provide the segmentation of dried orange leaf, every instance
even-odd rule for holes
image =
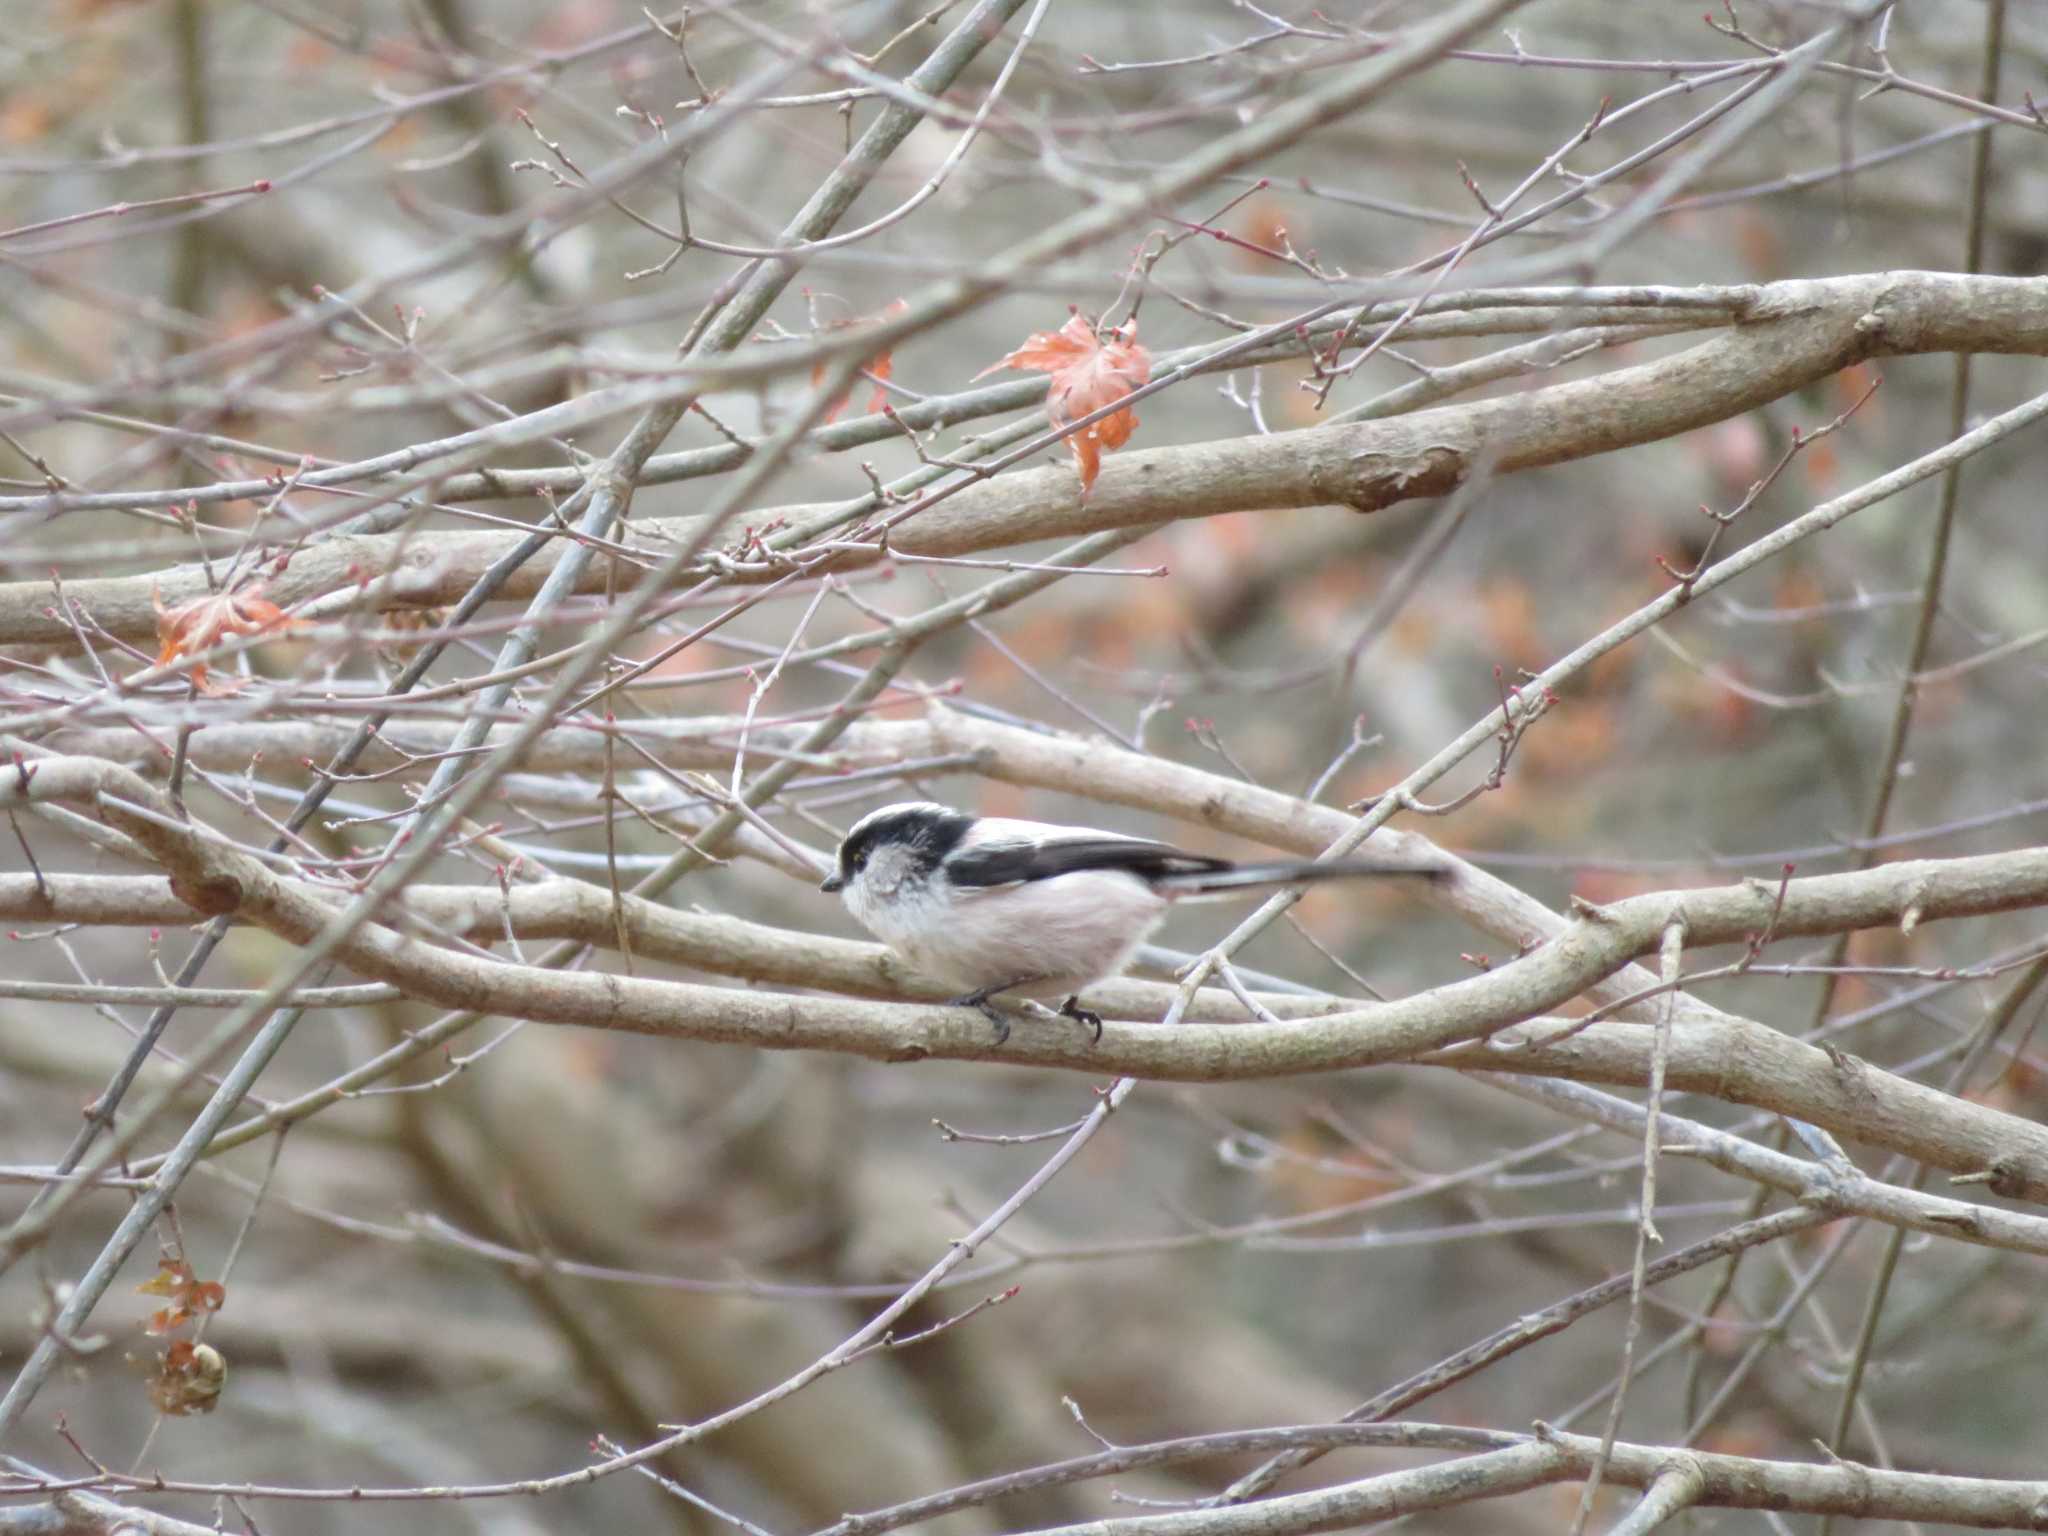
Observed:
[[[876,383],[864,408],[869,415],[880,411],[887,400],[887,390],[881,386],[892,377],[892,354],[886,348],[866,361],[862,369]],[[877,316],[860,317],[827,323],[819,327],[819,331],[835,331],[879,319],[889,318],[908,312],[907,302],[899,298],[894,300]],[[834,399],[821,420],[829,425],[844,408],[852,396],[850,389]],[[825,364],[822,359],[812,368],[811,381],[814,388],[821,383],[825,373]]]
[[[181,1305],[162,1309],[152,1314],[145,1326],[145,1331],[152,1335],[163,1335],[176,1331],[192,1319],[192,1313]]]
[[[187,1261],[162,1255],[157,1273],[137,1287],[140,1293],[171,1298],[173,1304],[154,1312],[145,1326],[147,1332],[156,1335],[171,1333],[183,1327],[200,1315],[219,1311],[225,1302],[225,1288],[220,1282],[199,1281]]]
[[[161,1358],[158,1369],[146,1386],[152,1404],[163,1414],[175,1416],[210,1412],[216,1407],[227,1377],[226,1359],[212,1346],[182,1340],[172,1343]]]
[[[158,1272],[137,1286],[137,1293],[170,1297],[178,1295],[193,1282],[193,1274],[189,1266],[182,1260],[165,1257],[160,1259]]]
[[[1023,345],[975,377],[1006,368],[1047,372],[1052,377],[1047,402],[1048,419],[1057,428],[1064,428],[1127,397],[1150,380],[1150,353],[1136,342],[1136,322],[1101,333],[1077,312],[1056,332],[1033,333]],[[1076,459],[1085,495],[1098,475],[1101,451],[1123,447],[1139,424],[1135,411],[1127,406],[1069,434],[1066,440]]]
[[[256,583],[241,591],[211,594],[168,608],[153,585],[152,596],[161,646],[155,665],[164,666],[184,656],[200,655],[229,637],[251,636],[292,627],[298,624],[281,607],[262,596],[262,584]],[[191,668],[194,680],[202,689],[206,688],[207,667],[197,662]]]

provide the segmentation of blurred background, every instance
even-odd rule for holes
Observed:
[[[624,0],[13,0],[0,57],[0,578],[148,577],[347,510],[305,490],[179,507],[36,510],[45,490],[169,491],[393,452],[661,369],[744,258],[662,237],[769,245],[876,112],[822,58],[901,78],[965,13],[927,4],[693,6],[680,45]],[[1085,1116],[1102,1083],[992,1064],[895,1066],[487,1019],[390,1076],[199,1166],[5,1449],[64,1475],[93,1459],[200,1483],[445,1487],[549,1476],[743,1402],[823,1355],[1043,1165],[1056,1142],[1023,1140]],[[1114,1443],[1329,1419],[1498,1328],[1629,1266],[1639,1149],[1464,1076],[1415,1067],[1212,1088],[1143,1083],[1075,1161],[899,1331],[931,1327],[1014,1285],[1016,1295],[916,1344],[865,1358],[656,1465],[693,1492],[778,1534]],[[915,721],[933,701],[979,720],[1064,732],[1343,808],[1396,782],[1536,671],[1660,593],[1795,441],[1858,408],[1774,477],[1711,552],[1719,558],[1949,437],[1955,361],[1931,355],[1860,367],[1706,430],[1361,516],[1340,506],[1251,511],[1166,525],[1083,575],[919,648],[871,717]],[[1884,771],[1927,582],[1939,489],[1931,482],[1804,544],[1593,666],[1519,742],[1502,784],[1413,827],[1554,907],[1650,891],[2024,846],[2041,832],[2042,443],[2024,434],[1967,467],[1904,752]],[[1813,35],[1839,7],[1538,1],[1362,111],[893,347],[880,373],[897,408],[952,394],[1074,308],[1165,355],[1273,321],[1450,249],[1599,113]],[[1514,261],[1517,282],[1726,285],[1966,263],[1971,156],[1993,134],[1981,270],[2036,276],[2048,236],[2041,133],[1980,114],[1989,5],[1920,0],[1863,31],[1613,252],[1530,278],[1703,143],[1713,86],[1671,92],[1592,136],[1520,208],[1639,154],[1641,164],[1474,254],[1447,292]],[[1052,3],[969,154],[908,217],[809,260],[754,334],[791,345],[873,316],[1273,111],[1435,6]],[[1829,1435],[1887,1233],[1836,1223],[1662,1288],[1648,1312],[1622,1437],[1806,1461]],[[1919,1240],[1906,1244],[1868,1351],[1854,1455],[1983,1476],[2028,1476],[2043,1400],[2037,1260]],[[73,713],[46,743],[116,755],[161,778],[181,721],[275,727],[268,748],[200,758],[194,811],[258,846],[359,715],[317,699],[379,696],[441,610],[418,609],[351,647],[285,634],[224,663],[222,691]],[[871,655],[769,672],[779,655],[915,614],[1000,573],[904,561],[789,589],[678,650],[727,597],[667,613],[622,660],[668,655],[616,708],[626,728],[753,711],[779,729],[831,708]],[[939,762],[800,774],[721,864],[677,884],[670,905],[842,940],[860,936],[803,862],[871,806],[926,795],[987,813],[1085,821],[1231,855],[1259,847],[1160,813]],[[2005,964],[2039,934],[2025,915],[1857,937],[1849,975],[1757,975],[1707,990],[1714,1003],[1930,1079],[2012,982],[1934,972]],[[432,880],[495,889],[507,857],[608,890],[664,862],[718,810],[717,788],[620,752],[616,804],[588,765],[512,775],[493,792],[494,842],[450,850]],[[1255,985],[1398,997],[1513,949],[1391,889],[1316,893],[1240,956]],[[1302,358],[1191,377],[1140,404],[1130,452],[1313,427],[1530,336],[1398,338],[1327,391]],[[0,1216],[19,1214],[150,1011],[13,998],[0,1007]],[[719,1518],[630,1472],[545,1498],[247,1504],[264,1531],[725,1527]],[[1625,1319],[1609,1308],[1416,1408],[1441,1423],[1599,1431]],[[184,962],[194,929],[144,920],[87,927],[19,922],[0,977],[153,986]],[[244,1111],[311,1093],[442,1016],[402,999],[309,1012]],[[12,1373],[125,1207],[112,1189],[86,1199],[0,1283],[0,1376]],[[204,1332],[230,1373],[212,1413],[162,1416],[165,1299],[136,1293],[162,1250],[225,1291]],[[845,228],[891,211],[935,177],[1012,54],[1014,22],[882,169]],[[920,451],[888,430],[847,451],[802,453],[735,527],[913,473]],[[662,450],[710,449],[785,426],[812,386],[809,370],[709,393]],[[432,764],[344,783],[306,836],[325,858],[377,852]],[[827,99],[731,112],[700,145],[570,219],[548,220],[589,178],[742,90]],[[1753,1211],[1749,1185],[1668,1163],[1657,1222],[1674,1249]],[[945,1530],[1018,1529],[1135,1512],[1079,1483],[1016,1495],[933,1522]],[[81,649],[14,646],[0,709],[26,718],[96,686]],[[2034,1118],[2043,1100],[2028,1012],[1970,1086],[1971,1097]],[[1692,346],[1690,331],[1532,363],[1482,393],[1537,389]],[[2045,94],[2048,10],[2005,7],[1998,102]],[[136,875],[138,866],[47,817],[22,823],[45,871]],[[1443,1516],[1445,1525],[1559,1529],[1579,1497],[1571,1485]],[[1113,1478],[1132,1497],[1201,1498],[1254,1464],[1241,1456]],[[1966,406],[1974,422],[2038,390],[2036,359],[1977,358]],[[237,928],[198,984],[261,987],[290,947]],[[616,419],[493,456],[495,469],[558,467],[613,447]],[[485,672],[518,604],[495,604],[436,667],[434,682]],[[633,523],[703,511],[725,479],[644,485]],[[421,528],[540,523],[546,504],[471,498]],[[1186,957],[1226,934],[1242,910],[1177,914],[1160,943]],[[140,1087],[167,1082],[217,1010],[175,1017]],[[1282,1486],[1360,1476],[1413,1458],[1347,1451]],[[745,985],[611,947],[581,965]],[[1677,1111],[1770,1140],[1770,1117],[1688,1098]],[[593,595],[555,614],[542,651],[570,644],[604,607]],[[930,455],[969,453],[986,419],[932,433]],[[1484,750],[1428,797],[1454,800],[1496,765]],[[194,1088],[142,1146],[159,1153],[204,1097]],[[449,729],[460,698],[405,721]],[[213,1498],[156,1503],[210,1521]]]

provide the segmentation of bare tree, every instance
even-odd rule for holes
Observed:
[[[2002,0],[1760,0],[1708,14],[1583,0],[1085,7],[1035,0],[692,5],[27,0],[0,47],[0,809],[0,915],[13,927],[0,984],[0,1532],[636,1527],[857,1536],[913,1527],[1234,1536],[1343,1529],[1418,1511],[1478,1529],[1920,1525],[2042,1529],[2037,1287],[2048,1245],[2042,1010],[2041,529],[2048,17]],[[1224,918],[1191,916],[1083,999],[1103,1033],[1027,1018],[1003,1040],[814,889],[855,816],[907,797],[1169,836],[1192,846],[1431,863],[1444,880],[1292,889]]]

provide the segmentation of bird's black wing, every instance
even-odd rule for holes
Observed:
[[[1122,837],[1079,837],[1054,841],[1000,843],[955,852],[946,863],[953,884],[965,887],[991,887],[1046,879],[1075,872],[1099,870],[1125,871],[1149,882],[1170,878],[1231,870],[1231,861],[1190,854],[1166,844]]]

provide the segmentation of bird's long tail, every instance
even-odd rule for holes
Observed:
[[[1392,877],[1438,880],[1447,879],[1451,871],[1443,865],[1377,863],[1358,860],[1291,860],[1233,864],[1215,869],[1192,870],[1165,875],[1154,881],[1155,890],[1181,901],[1241,894],[1256,890],[1345,879]]]

